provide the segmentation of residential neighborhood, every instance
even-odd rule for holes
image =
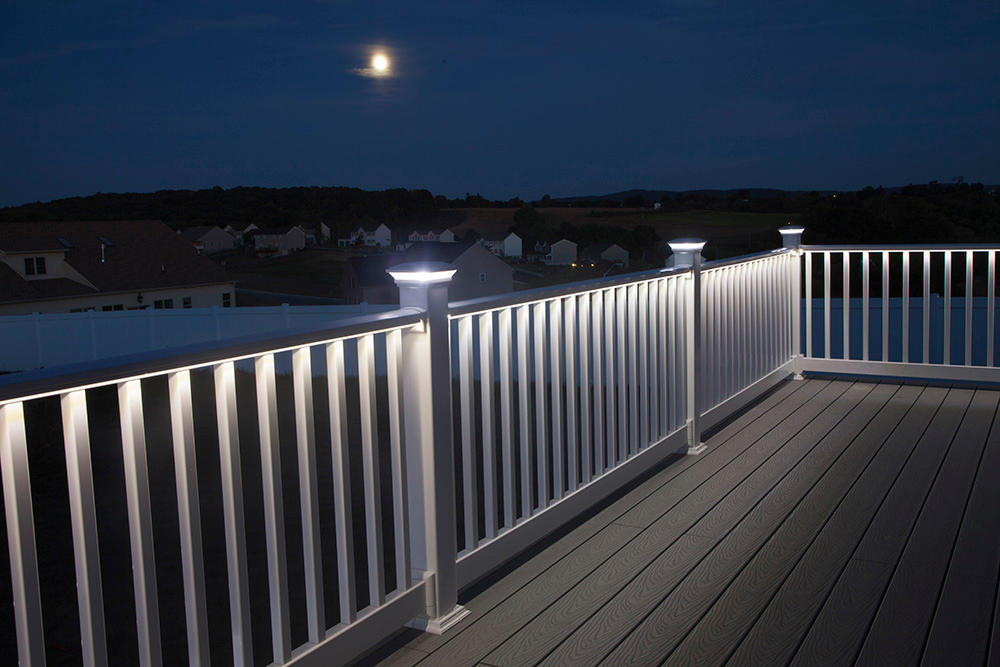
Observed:
[[[160,222],[144,221],[96,222],[45,222],[4,224],[0,236],[0,314],[54,313],[93,310],[104,311],[211,307],[236,305],[234,284],[219,265],[196,250],[188,240]]]

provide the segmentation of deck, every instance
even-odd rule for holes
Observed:
[[[703,455],[675,458],[498,574],[465,592],[461,601],[472,613],[444,637],[405,631],[368,657],[365,663],[390,665],[667,664],[801,665],[869,663],[973,665],[1000,665],[1000,573],[1000,430],[996,426],[999,391],[811,379],[785,383],[709,438]]]

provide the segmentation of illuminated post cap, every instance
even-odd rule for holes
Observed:
[[[674,267],[688,267],[693,265],[695,253],[700,253],[706,243],[706,240],[695,238],[680,238],[667,242],[672,252],[672,262]]]
[[[782,235],[783,247],[789,249],[798,249],[801,245],[801,237],[805,227],[794,225],[786,225],[779,228],[778,232]]]
[[[387,269],[387,273],[392,277],[397,284],[418,285],[428,285],[449,282],[458,269],[454,265],[442,262],[410,262],[397,265]]]

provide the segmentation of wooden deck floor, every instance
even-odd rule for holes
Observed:
[[[472,612],[460,625],[442,638],[406,631],[366,660],[387,665],[645,665],[649,664],[734,665],[903,664],[1000,665],[1000,456],[999,391],[814,380],[786,383],[708,440],[708,452],[696,457],[678,457],[490,581],[464,594],[462,601]]]

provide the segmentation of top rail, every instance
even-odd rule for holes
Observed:
[[[762,259],[784,255],[792,251],[790,248],[779,248],[733,257],[703,262],[701,266],[703,271],[731,266]]]
[[[802,245],[800,250],[807,251],[905,251],[952,251],[975,250],[990,250],[1000,248],[997,243],[966,243],[962,244],[847,244],[825,245]]]
[[[195,344],[173,348],[19,373],[0,377],[0,404],[55,394],[71,389],[90,388],[177,370],[201,367],[225,361],[234,361],[267,353],[281,352],[299,347],[414,325],[423,321],[424,314],[416,308],[403,308],[395,310],[338,320],[334,326],[305,328],[292,331],[281,331],[280,335],[268,336],[255,335]]]
[[[627,284],[671,276],[690,271],[690,267],[667,267],[589,280],[544,287],[498,295],[453,302],[449,303],[449,316],[454,317],[500,309],[515,305],[548,300],[570,295],[620,286]]]

